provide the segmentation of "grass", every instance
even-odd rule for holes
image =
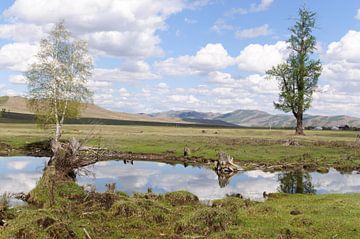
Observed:
[[[8,209],[8,214],[13,216],[7,220],[7,226],[0,230],[0,238],[86,238],[85,231],[93,238],[218,238],[360,238],[360,195],[296,195],[274,194],[266,201],[262,203],[231,197],[215,201],[211,207],[194,200],[195,196],[185,192],[178,192],[172,193],[171,197],[152,193],[136,194],[132,197],[126,196],[122,193],[87,193],[81,192],[70,197],[68,193],[63,193],[64,197],[68,197],[55,207],[47,207],[37,208],[33,206],[26,206]],[[189,197],[189,202],[183,199]],[[180,202],[173,204],[174,200]],[[174,197],[179,197],[178,201]]]
[[[159,127],[149,126],[111,126],[89,125],[65,125],[63,139],[74,137],[82,139],[89,139],[87,144],[125,152],[142,153],[161,153],[171,152],[178,156],[182,155],[184,147],[189,146],[192,151],[192,156],[198,156],[213,159],[217,158],[220,151],[224,151],[232,155],[235,160],[246,165],[263,165],[267,166],[296,164],[307,165],[311,168],[330,167],[336,167],[340,169],[358,169],[360,165],[360,147],[351,146],[355,141],[358,132],[348,131],[307,131],[305,136],[295,137],[292,130],[241,129],[209,128]],[[0,143],[4,143],[16,148],[21,148],[28,144],[48,139],[51,134],[51,130],[42,130],[31,124],[0,124]],[[282,144],[289,138],[294,138],[301,145],[287,147]]]

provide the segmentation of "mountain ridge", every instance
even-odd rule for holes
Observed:
[[[280,114],[271,114],[264,111],[256,110],[248,110],[250,109],[243,110],[239,109],[229,113],[221,114],[209,112],[187,111],[170,111],[151,114],[149,115],[156,116],[160,115],[163,117],[170,115],[173,117],[177,117],[186,120],[183,116],[190,116],[190,118],[195,118],[200,119],[199,116],[204,116],[204,119],[213,120],[218,120],[241,126],[250,127],[294,127],[296,123],[295,119],[292,115]],[[360,127],[360,118],[343,115],[328,116],[322,115],[316,115],[304,114],[304,123],[305,127],[336,127],[346,125],[353,127]]]

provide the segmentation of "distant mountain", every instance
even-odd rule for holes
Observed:
[[[170,111],[164,112],[150,114],[150,116],[155,117],[173,118],[178,118],[185,119],[183,118],[190,119],[213,119],[221,115],[222,114],[216,113],[207,112],[187,111],[172,111],[174,110]]]
[[[153,114],[150,115],[155,116],[182,118],[185,121],[189,119],[204,120],[212,120],[221,121],[241,126],[252,127],[294,127],[296,122],[292,115],[287,115],[283,114],[273,115],[263,111],[255,110],[237,110],[232,112],[224,114],[211,113],[207,112],[205,113],[194,111],[171,111]],[[360,127],[360,118],[357,118],[343,115],[337,116],[330,116],[304,115],[304,126],[313,126],[330,127],[344,125],[346,124],[353,127]]]

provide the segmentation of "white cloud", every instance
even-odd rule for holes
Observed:
[[[211,28],[211,30],[216,32],[219,33],[223,32],[224,31],[230,31],[234,29],[234,26],[231,25],[226,23],[225,20],[220,18],[221,19],[217,19],[217,20]]]
[[[79,0],[75,1],[69,0],[35,0],[31,1],[25,0],[16,0],[3,14],[4,17],[10,20],[16,24],[0,27],[0,37],[21,40],[41,37],[43,34],[43,28],[62,19],[65,19],[67,27],[78,37],[88,40],[92,49],[102,54],[125,57],[124,56],[148,57],[161,54],[162,50],[159,46],[160,40],[156,31],[166,29],[166,19],[171,15],[179,12],[186,8],[193,8],[207,4],[207,1],[200,1],[190,2],[183,0],[153,0],[131,1],[105,0],[100,1],[94,0]],[[21,35],[17,33],[22,29],[26,29]],[[31,30],[34,34],[25,34]]]
[[[25,71],[30,64],[34,61],[34,55],[37,53],[38,47],[37,45],[33,45],[28,43],[8,43],[10,44],[3,45],[0,49],[0,66],[14,71]]]
[[[236,38],[240,39],[249,38],[254,38],[262,36],[267,36],[272,34],[272,32],[268,24],[263,25],[258,27],[246,29],[240,30],[235,33]]]
[[[226,14],[228,16],[240,15],[244,15],[249,13],[253,13],[260,12],[267,10],[272,4],[275,1],[273,0],[261,0],[261,2],[257,4],[252,4],[250,8],[247,9],[243,8],[234,8]]]
[[[211,71],[208,75],[209,79],[208,81],[209,83],[224,84],[224,85],[233,84],[235,83],[235,81],[231,75],[232,74],[216,71],[212,72]]]
[[[228,53],[224,47],[219,43],[215,44],[208,44],[203,48],[201,49],[193,56],[186,55],[175,58],[170,58],[163,61],[157,62],[155,65],[159,72],[169,75],[188,75],[205,73],[216,70],[225,68],[233,64],[234,64],[234,60]]]
[[[45,37],[45,35],[44,31],[48,31],[49,30],[49,26],[45,26],[43,27],[33,24],[15,23],[13,24],[0,24],[0,38],[7,39],[11,39],[17,42],[36,42]]]
[[[275,0],[261,0],[260,4],[256,5],[257,4],[252,5],[251,10],[250,8],[250,12],[259,12],[267,10],[271,5],[274,1]]]
[[[14,84],[18,84],[22,85],[23,84],[27,84],[27,79],[22,75],[11,75],[8,80],[10,80],[8,81]]]
[[[170,97],[169,95],[169,100],[175,103],[188,104],[195,104],[199,103],[199,100],[195,97],[192,95],[171,95]]]
[[[360,72],[360,32],[350,30],[347,34],[338,41],[329,44],[325,54],[322,58],[324,62],[322,78],[330,82],[330,86],[335,88],[338,92],[347,92],[351,94],[360,90],[360,86],[359,84],[360,80],[359,76]]]
[[[136,60],[134,61],[127,61],[121,66],[117,68],[108,69],[98,68],[95,69],[93,77],[93,80],[98,81],[119,81],[128,82],[140,80],[150,80],[159,79],[160,76],[152,72],[152,70],[148,63],[144,61],[140,60]]]
[[[240,54],[236,59],[239,69],[249,72],[261,73],[262,75],[267,70],[276,65],[282,62],[287,58],[288,54],[288,47],[286,42],[280,41],[273,45],[264,44],[266,45],[254,44],[249,45],[242,50]]]
[[[352,30],[350,30],[345,36],[340,39],[340,41],[330,43],[326,52],[326,57],[329,58],[334,61],[345,61],[349,62],[358,63],[360,62],[360,54],[359,56],[360,48],[360,32]]]
[[[360,9],[358,9],[357,14],[355,17],[357,20],[360,20]]]
[[[188,17],[184,18],[184,22],[188,24],[196,24],[197,22],[197,20],[188,18],[186,18]]]

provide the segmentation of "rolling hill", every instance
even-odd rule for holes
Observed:
[[[171,118],[153,117],[141,114],[131,114],[127,113],[115,112],[102,108],[94,104],[86,104],[83,108],[81,113],[81,117],[88,118],[110,119],[115,120],[141,121],[158,122],[184,123],[187,123],[180,118]],[[31,114],[27,107],[27,99],[23,97],[18,96],[10,97],[6,96],[2,96],[0,99],[0,108],[10,112],[26,114]]]
[[[81,114],[81,120],[68,120],[69,123],[78,123],[97,122],[103,124],[124,124],[131,125],[135,124],[148,125],[181,125],[194,126],[199,125],[214,126],[237,127],[236,125],[219,120],[203,119],[199,117],[198,119],[190,119],[178,117],[158,115],[158,116],[142,114],[134,114],[110,111],[94,104],[84,104]],[[0,110],[4,109],[7,113],[8,118],[5,121],[4,117],[0,122],[34,122],[34,117],[27,107],[27,99],[23,97],[17,96],[10,97],[8,96],[2,96],[0,99]]]

